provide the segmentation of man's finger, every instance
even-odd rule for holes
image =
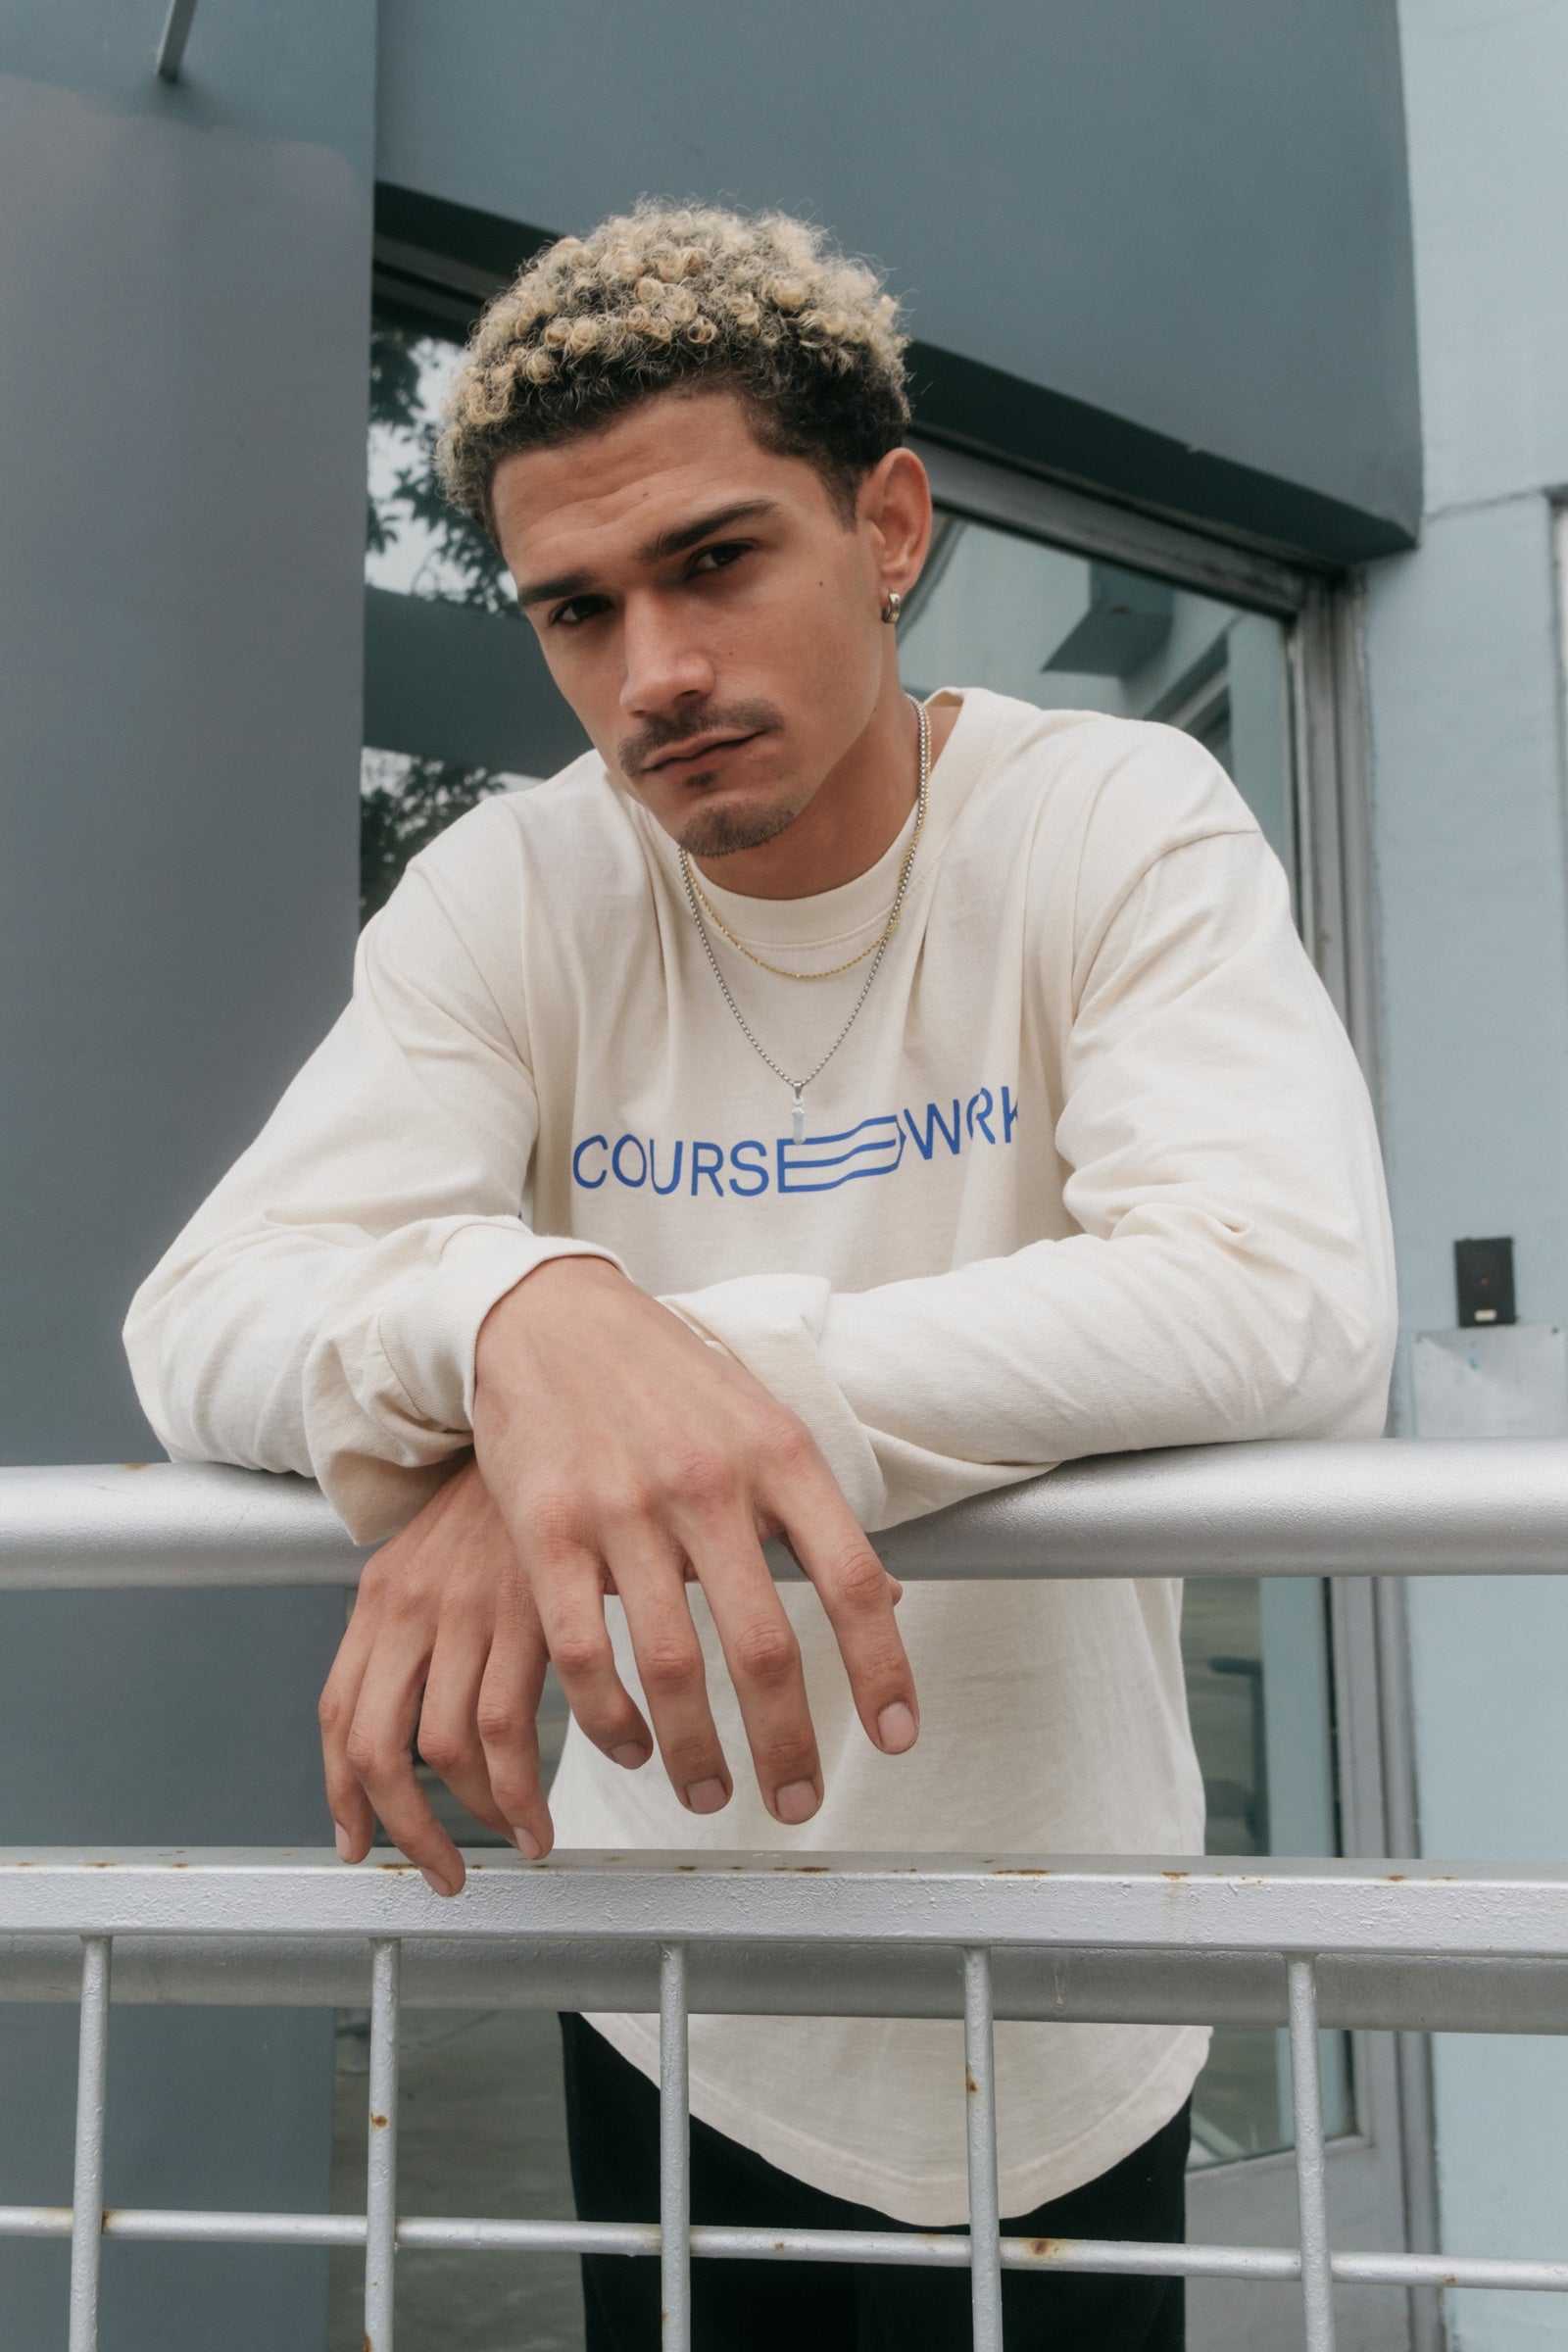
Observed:
[[[762,1798],[775,1818],[790,1827],[806,1822],[820,1808],[822,1774],[798,1642],[753,1529],[739,1515],[688,1535],[688,1547],[712,1614],[743,1719]]]
[[[638,1672],[662,1756],[672,1787],[684,1804],[699,1815],[716,1812],[729,1802],[733,1784],[709,1702],[701,1642],[690,1613],[680,1562],[669,1540],[651,1528],[637,1535],[622,1530],[610,1562],[625,1613]],[[562,1672],[552,1635],[550,1652]]]
[[[450,1625],[443,1620],[427,1671],[418,1716],[417,1746],[420,1759],[435,1772],[473,1819],[503,1836],[510,1836],[510,1825],[494,1798],[476,1719],[489,1646],[481,1623],[465,1621]]]
[[[392,1841],[419,1869],[436,1892],[455,1894],[464,1885],[465,1869],[459,1852],[436,1819],[416,1776],[412,1747],[432,1641],[412,1623],[405,1633],[384,1623],[364,1676],[346,1745],[347,1759]]]
[[[374,1816],[364,1787],[348,1762],[346,1747],[368,1660],[373,1643],[373,1611],[367,1596],[361,1596],[346,1630],[318,1705],[326,1797],[333,1822],[338,1852],[344,1861],[359,1861],[369,1851],[374,1836]]]
[[[500,1599],[493,1638],[473,1712],[491,1798],[514,1845],[529,1858],[541,1859],[554,1845],[554,1830],[540,1776],[537,1718],[548,1662],[542,1629],[523,1581],[512,1579]]]
[[[521,1552],[531,1573],[528,1579],[544,1639],[574,1719],[592,1742],[618,1764],[635,1769],[652,1754],[654,1742],[647,1724],[621,1680],[606,1619],[602,1562],[584,1549],[553,1556],[543,1573]]]
[[[902,1591],[887,1574],[824,1462],[810,1459],[800,1464],[769,1499],[799,1564],[815,1589],[835,1634],[861,1723],[875,1745],[889,1754],[903,1753],[913,1745],[918,1733],[918,1705],[912,1673],[896,1622],[895,1609]]]

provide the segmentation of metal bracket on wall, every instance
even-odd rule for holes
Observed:
[[[156,58],[156,71],[159,77],[171,85],[179,79],[184,52],[198,0],[172,0]]]

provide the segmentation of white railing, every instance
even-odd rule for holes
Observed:
[[[104,2237],[364,2247],[366,2344],[390,2352],[396,2252],[421,2247],[660,2254],[667,2347],[686,2352],[692,2257],[954,2265],[971,2270],[976,2347],[1000,2352],[1003,2270],[1073,2270],[1299,2281],[1309,2352],[1333,2352],[1333,2283],[1568,2290],[1568,2261],[1333,2251],[1328,2238],[1317,2033],[1327,2027],[1568,2031],[1568,1870],[1434,1863],[816,1856],[805,1871],[786,1855],[557,1855],[541,1865],[490,1849],[470,1854],[464,1895],[438,1899],[407,1864],[372,1860],[350,1871],[322,1853],[25,1850],[0,1854],[0,1998],[81,2002],[74,2206],[0,2208],[0,2233],[72,2238],[71,2352],[95,2352],[99,2250]],[[1568,1573],[1568,1445],[1248,1446],[1082,1465],[877,1540],[901,1577]],[[995,2017],[1286,2024],[1296,2114],[1298,2245],[1275,2248],[1008,2238],[998,2219],[992,2030]],[[971,2215],[969,2234],[734,2230],[690,2223],[686,2023],[691,2011],[962,2017]],[[633,2225],[398,2217],[396,2146],[398,2019],[406,2003],[657,2011],[661,2019],[661,2219]],[[104,2092],[111,1988],[120,1999],[371,2005],[367,2211],[360,2215],[103,2210]],[[313,1488],[236,1471],[162,1466],[0,1471],[0,1587],[352,1583],[363,1563]]]

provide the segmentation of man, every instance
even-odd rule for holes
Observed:
[[[575,1845],[1197,1852],[1201,1790],[1185,1714],[1174,1586],[931,1584],[901,1597],[861,1533],[1096,1451],[1226,1439],[1376,1433],[1393,1346],[1390,1249],[1377,1148],[1360,1075],[1293,930],[1284,875],[1209,756],[1176,732],[948,689],[917,710],[899,685],[895,622],[927,550],[930,493],[912,453],[895,309],[872,275],[796,220],[647,207],[545,252],[487,312],[452,399],[443,458],[452,494],[495,535],[553,673],[595,747],[549,786],[481,806],[424,853],[360,944],[353,1002],[266,1127],[137,1295],[126,1333],[142,1401],[172,1453],[314,1474],[361,1541],[390,1539],[371,1564],[321,1704],[327,1789],[345,1861],[368,1852],[375,1817],[444,1894],[464,1876],[413,1775],[412,1739],[474,1816],[537,1858],[559,1834]],[[697,2219],[955,2226],[966,2212],[956,2026],[699,2018],[691,2057]],[[1016,2229],[1121,2236],[1179,2232],[1187,2100],[1206,2040],[1193,2030],[1003,2026],[998,2034],[1003,2211]],[[705,2345],[943,2346],[968,2342],[963,2280],[910,2272],[696,2266],[698,2332]],[[565,2020],[574,2174],[585,2214],[651,2216],[658,2194],[649,2020]],[[1180,2286],[1156,2280],[1007,2278],[1009,2346],[1169,2347],[1181,2343]],[[591,2352],[632,2352],[659,2339],[651,2266],[604,2258],[584,2266]],[[532,1727],[548,1653],[575,1724],[548,1802]],[[760,1546],[782,1534],[809,1584],[776,1589]]]

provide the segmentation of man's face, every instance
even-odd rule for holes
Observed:
[[[793,822],[868,727],[883,682],[889,633],[880,624],[879,528],[864,511],[849,528],[812,465],[763,449],[734,392],[658,393],[601,428],[504,459],[494,478],[493,503],[500,543],[554,677],[612,773],[691,855],[710,858],[762,845]]]

